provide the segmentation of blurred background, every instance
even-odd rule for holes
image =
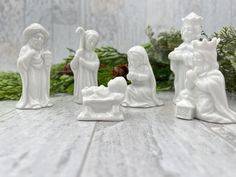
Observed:
[[[192,1],[188,0],[0,0],[0,71],[15,71],[17,57],[22,44],[22,33],[25,27],[35,22],[41,23],[50,32],[49,49],[53,52],[54,58],[54,63],[60,63],[68,54],[66,48],[77,49],[79,42],[79,36],[75,32],[76,26],[82,26],[86,29],[95,29],[100,33],[101,39],[98,46],[111,46],[122,52],[126,52],[132,45],[142,44],[148,41],[148,37],[145,33],[145,29],[149,24],[155,33],[168,30],[172,27],[179,30],[181,26],[181,18],[185,16],[192,11],[204,17],[203,28],[206,34],[210,35],[219,30],[224,26],[232,25],[236,25],[236,0],[196,0]]]

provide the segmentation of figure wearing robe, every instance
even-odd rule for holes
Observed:
[[[225,89],[225,82],[223,74],[218,70],[219,66],[217,62],[217,56],[216,47],[220,40],[214,37],[211,41],[205,39],[202,41],[196,41],[198,40],[192,42],[195,51],[194,58],[194,67],[187,72],[186,83],[186,89],[180,93],[180,102],[186,99],[194,105],[195,109],[195,113],[194,117],[208,122],[219,123],[236,123],[236,113],[230,109],[227,101],[227,97]],[[178,107],[178,101],[177,104]]]
[[[196,108],[196,112],[195,116],[196,118],[210,122],[221,123],[231,123],[235,122],[236,124],[236,113],[231,110],[228,105],[226,92],[225,91],[225,82],[223,74],[218,70],[213,70],[205,74],[198,76],[198,77],[195,82],[195,86],[192,91],[193,96],[195,101]]]
[[[83,102],[82,91],[85,87],[98,86],[97,75],[100,63],[97,55],[94,51],[95,48],[99,39],[99,35],[96,31],[92,30],[89,30],[85,31],[82,27],[78,27],[76,31],[80,33],[80,47],[77,51],[70,65],[74,75],[74,101],[77,103],[82,104]]]
[[[157,98],[156,91],[156,81],[151,66],[149,62],[148,56],[144,48],[140,46],[135,46],[128,51],[128,64],[129,72],[127,76],[127,79],[131,81],[131,85],[128,85],[124,100],[122,104],[123,106],[136,107],[150,107],[163,105],[163,102]]]
[[[80,50],[76,53],[75,58],[71,63],[71,67],[74,74],[74,94],[75,102],[80,103],[82,103],[82,89],[86,87],[96,86],[98,85],[97,76],[99,65],[99,60],[96,54],[92,53],[87,53],[84,51]]]
[[[174,104],[177,100],[178,102],[178,97],[181,91],[185,89],[185,86],[186,72],[193,67],[193,48],[191,44],[191,41],[195,40],[200,39],[202,30],[201,25],[202,17],[201,17],[196,14],[192,12],[181,20],[184,22],[181,31],[181,37],[183,41],[183,43],[178,47],[173,50],[169,55],[170,63],[170,67],[174,74],[174,85],[175,91]]]
[[[41,36],[45,42],[48,35],[45,29],[41,25],[37,24],[32,24],[24,31],[24,35],[26,44],[22,47],[17,62],[17,66],[20,73],[21,78],[22,82],[22,94],[20,99],[15,108],[22,109],[36,109],[44,107],[53,106],[49,101],[50,81],[50,69],[52,57],[51,52],[39,45],[36,44],[40,44]]]

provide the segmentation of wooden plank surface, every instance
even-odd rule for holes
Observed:
[[[229,177],[235,177],[236,171],[236,125],[224,125],[208,123],[199,120],[189,121],[180,120],[174,117],[174,106],[171,101],[174,93],[164,92],[158,96],[165,101],[165,106],[145,109],[126,108],[122,108],[125,114],[125,121],[113,123],[105,122],[78,122],[76,118],[82,107],[74,103],[71,96],[62,96],[53,98],[54,107],[40,110],[23,111],[14,109],[15,102],[0,102],[1,110],[11,110],[7,112],[0,112],[0,176],[7,177],[111,177]],[[228,101],[232,109],[236,111],[236,96]]]
[[[173,96],[163,94],[166,105],[162,107],[146,109],[124,109],[126,121],[118,123],[98,123],[82,173],[82,177],[109,177],[113,176],[140,177],[200,177],[235,177],[236,171],[236,149],[234,145],[235,141],[235,136],[233,141],[211,130],[210,125],[206,126],[202,122],[197,120],[191,121],[186,121],[174,118],[174,106],[169,99]],[[235,135],[236,125],[229,125],[234,129],[231,133]],[[227,124],[223,126],[227,129]]]
[[[206,122],[202,122],[202,124],[203,124],[207,127],[213,132],[224,139],[226,141],[232,145],[236,148],[236,125],[234,124],[229,125],[215,124],[210,124]],[[230,108],[236,112],[236,96],[234,95],[232,95],[228,100]]]
[[[1,117],[0,118],[0,177],[57,177],[62,176],[69,177],[67,176],[74,177],[79,173],[80,167],[83,161],[94,130],[95,122],[77,122],[76,117],[81,107],[72,102],[71,97],[64,97],[54,98],[53,101],[55,105],[51,108],[39,110],[15,110]]]
[[[10,112],[14,110],[15,110],[16,101],[0,101],[0,116],[1,116]]]

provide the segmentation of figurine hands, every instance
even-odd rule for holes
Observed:
[[[29,64],[33,57],[36,53],[36,50],[32,49],[28,49],[27,51],[23,51],[23,52],[21,51],[20,55],[19,56],[18,63],[17,61],[17,66],[22,69],[25,70],[28,68]],[[25,49],[22,49],[20,50],[24,50]]]
[[[192,60],[193,62],[194,54],[191,52],[187,52],[189,53],[185,53],[183,59],[184,64],[187,66],[192,67],[193,65]]]
[[[178,52],[172,51],[174,52],[169,53],[168,58],[171,60],[180,60],[180,53]]]
[[[28,50],[28,51],[25,56],[27,58],[30,60],[37,52],[35,49],[32,49]]]
[[[87,64],[85,59],[81,57],[78,57],[78,62],[83,65],[86,65]]]
[[[44,53],[43,51],[42,57],[44,60],[44,62],[46,66],[50,66],[52,62],[52,53],[49,51],[45,51]]]
[[[197,79],[197,75],[195,71],[193,70],[189,70],[187,73],[187,79],[192,81],[193,82]]]
[[[136,76],[135,73],[131,72],[129,72],[127,76],[127,79],[131,81],[135,81],[136,80]]]

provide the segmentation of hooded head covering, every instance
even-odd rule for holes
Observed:
[[[37,33],[41,33],[44,37],[45,38],[44,41],[44,45],[47,42],[49,35],[48,31],[41,25],[37,23],[34,23],[29,26],[23,31],[24,43],[25,44],[29,41],[30,37],[31,39],[33,35]]]
[[[139,62],[139,65],[146,65],[148,68],[150,76],[150,85],[156,94],[156,83],[155,76],[154,76],[152,68],[150,64],[148,55],[145,49],[143,48],[145,47],[139,46],[135,46],[130,49],[129,48],[128,54],[136,53],[137,54],[141,56],[139,59],[141,61],[133,61],[135,62]],[[138,59],[137,57],[136,59]],[[129,61],[129,58],[128,59]]]
[[[85,48],[85,39],[86,41],[88,37],[92,35],[96,36],[98,39],[99,37],[98,31],[97,33],[95,30],[86,30],[85,32],[84,28],[80,27],[79,27],[76,29],[76,33],[77,31],[80,35],[80,48],[83,49]]]

